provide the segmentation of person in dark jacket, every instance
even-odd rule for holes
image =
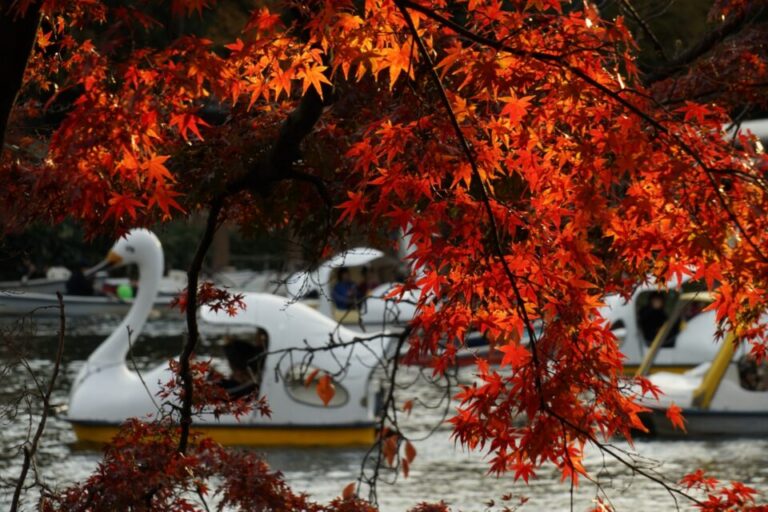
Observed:
[[[644,338],[647,344],[651,344],[658,332],[667,320],[668,316],[664,309],[664,294],[655,291],[649,298],[648,302],[639,312],[639,324]]]
[[[94,295],[94,289],[92,281],[84,273],[87,268],[87,264],[81,261],[73,270],[66,284],[66,294],[68,295],[89,296]]]
[[[259,328],[254,340],[237,339],[227,340],[223,349],[232,374],[228,377],[219,381],[219,385],[225,388],[232,399],[241,398],[251,394],[258,395],[268,341],[266,332]]]

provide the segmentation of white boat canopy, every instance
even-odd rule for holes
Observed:
[[[286,288],[288,296],[293,299],[299,299],[312,292],[317,291],[327,294],[327,287],[330,281],[333,270],[343,267],[355,267],[364,266],[384,256],[383,252],[377,249],[365,247],[358,247],[343,252],[334,256],[313,270],[294,273],[286,280]]]

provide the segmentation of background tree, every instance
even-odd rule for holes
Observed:
[[[630,293],[636,283],[652,277],[664,281],[688,275],[719,286],[715,306],[722,326],[751,341],[754,356],[766,357],[765,326],[759,323],[768,284],[765,156],[749,136],[725,137],[723,129],[736,113],[765,107],[765,32],[759,1],[714,2],[705,34],[685,50],[671,54],[655,33],[653,24],[626,0],[615,4],[628,18],[602,15],[592,3],[574,5],[556,0],[436,2],[381,0],[289,3],[281,15],[261,6],[247,19],[239,36],[224,45],[185,32],[184,24],[155,16],[158,6],[142,2],[127,5],[74,0],[15,3],[2,19],[23,35],[14,40],[16,61],[31,44],[22,29],[41,12],[43,18],[5,138],[0,183],[4,227],[11,230],[41,217],[55,223],[72,216],[94,235],[206,210],[208,221],[189,271],[188,305],[199,305],[198,275],[217,226],[225,219],[261,234],[289,229],[319,257],[344,244],[352,228],[382,245],[393,230],[408,231],[416,247],[410,259],[419,270],[401,289],[420,288],[419,315],[413,320],[407,361],[428,353],[438,374],[449,367],[467,331],[479,329],[503,355],[504,374],[478,360],[479,382],[463,389],[453,424],[457,439],[470,448],[490,450],[492,471],[528,480],[542,463],[553,463],[574,483],[584,471],[579,457],[588,442],[623,460],[604,440],[616,434],[630,439],[641,409],[623,390],[618,344],[597,310],[604,293]],[[177,448],[182,466],[191,464],[188,441],[196,367],[189,361],[198,339],[194,306],[187,309],[189,336],[178,366],[183,399]],[[60,121],[46,132],[34,128],[48,108],[70,94]],[[169,3],[174,16],[199,15],[215,2],[180,0]],[[748,504],[750,491],[734,487],[710,499],[724,507]],[[639,63],[630,23],[659,56]],[[151,35],[174,25],[178,38],[159,45]],[[164,479],[146,494],[149,509],[170,485]],[[132,425],[127,439],[140,450],[141,426]],[[394,446],[382,440],[382,452],[399,449],[397,431]],[[5,98],[18,94],[13,79]]]

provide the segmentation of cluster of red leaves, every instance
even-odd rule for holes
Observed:
[[[755,505],[755,499],[757,495],[756,490],[739,482],[732,482],[728,484],[723,484],[717,479],[706,475],[703,470],[699,469],[694,472],[684,476],[679,483],[687,489],[696,489],[702,491],[706,494],[706,499],[696,505],[700,510],[708,512],[723,511],[744,511],[765,512],[768,508],[764,505]]]
[[[271,413],[268,403],[267,397],[251,394],[234,400],[220,383],[224,377],[212,368],[210,360],[195,360],[190,361],[190,372],[193,384],[193,414],[198,415],[206,413],[212,414],[216,417],[226,414],[239,418],[255,411],[260,415],[269,417]],[[158,396],[161,400],[176,404],[183,403],[184,389],[179,374],[179,360],[169,360],[169,366],[173,374],[172,378],[164,384]]]
[[[503,372],[478,361],[478,381],[459,392],[460,407],[452,421],[457,439],[470,447],[491,450],[493,472],[513,471],[526,481],[543,461],[552,461],[569,479],[584,471],[579,459],[584,443],[620,434],[628,439],[642,409],[621,390],[621,354],[612,333],[599,314],[603,293],[630,293],[636,283],[652,276],[661,282],[686,276],[722,283],[716,305],[719,319],[741,330],[755,322],[762,310],[768,276],[765,208],[768,204],[759,163],[766,155],[733,148],[722,135],[728,117],[721,107],[689,103],[675,109],[661,109],[644,90],[629,53],[616,53],[615,48],[632,48],[632,39],[622,24],[594,20],[588,10],[565,13],[543,8],[496,9],[493,2],[469,2],[457,23],[476,35],[475,41],[462,40],[458,31],[414,8],[410,11],[433,56],[461,135],[438,101],[426,104],[420,94],[402,90],[398,104],[372,121],[347,153],[350,167],[365,179],[340,205],[343,218],[390,220],[389,227],[408,231],[416,248],[410,257],[423,276],[414,283],[422,292],[410,357],[432,353],[436,372],[452,366],[455,349],[469,330],[478,329],[504,352]],[[392,2],[377,2],[369,24],[388,23],[378,47],[406,46],[413,37],[403,34],[403,18],[391,17]],[[425,70],[413,87],[427,95],[434,85]],[[445,20],[458,19],[450,9],[431,5]],[[417,51],[411,65],[418,72],[428,65]],[[357,58],[375,70],[375,57],[360,54]],[[459,342],[441,351],[446,334]],[[543,334],[534,334],[535,325],[543,326]],[[473,163],[462,147],[471,148]]]
[[[410,466],[417,455],[417,451],[411,442],[400,431],[396,431],[386,427],[379,435],[381,454],[389,467],[394,467],[398,465],[404,477],[408,478],[410,471]]]
[[[235,316],[238,312],[247,309],[242,294],[232,293],[225,289],[217,287],[211,281],[205,281],[198,286],[197,297],[197,308],[205,306],[214,312],[224,311],[230,316]],[[171,307],[178,307],[183,314],[187,309],[187,288],[177,295],[171,303]]]
[[[106,450],[104,458],[95,472],[87,481],[64,490],[57,494],[45,496],[41,508],[43,512],[127,510],[142,511],[189,511],[208,510],[199,500],[213,501],[218,509],[325,512],[376,511],[370,504],[353,496],[338,498],[326,506],[314,503],[305,495],[292,492],[279,473],[271,471],[255,452],[228,450],[207,439],[195,437],[187,454],[178,453],[178,429],[170,424],[142,422],[138,420],[128,420]]]

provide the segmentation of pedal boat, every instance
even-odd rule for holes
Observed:
[[[308,306],[268,294],[250,293],[245,296],[246,309],[231,317],[224,312],[202,311],[201,316],[205,325],[214,327],[224,334],[266,336],[267,346],[259,378],[253,383],[268,401],[272,412],[271,417],[265,417],[256,412],[239,420],[232,416],[207,414],[194,418],[193,429],[223,444],[232,445],[285,445],[308,446],[367,445],[375,440],[378,385],[374,372],[384,356],[388,343],[386,333],[380,336],[364,335],[369,341],[354,342],[360,334],[347,329]],[[107,259],[115,263],[139,265],[139,292],[128,314],[119,327],[91,355],[75,380],[71,391],[67,418],[79,441],[103,443],[111,440],[122,422],[131,417],[143,418],[169,413],[169,405],[162,405],[156,395],[160,390],[160,383],[169,381],[173,374],[166,363],[139,375],[128,366],[126,359],[130,346],[129,331],[134,340],[143,327],[152,305],[163,266],[162,250],[156,237],[147,230],[134,230],[115,244]],[[323,404],[313,385],[305,386],[305,379],[317,369],[317,377],[326,373],[332,376],[335,393],[328,405]]]
[[[721,343],[719,350],[712,360],[682,374],[667,372],[658,372],[648,377],[652,384],[658,387],[662,393],[658,400],[646,396],[638,402],[651,411],[642,418],[651,435],[666,437],[704,437],[721,436],[752,437],[768,435],[768,383],[764,374],[762,384],[756,385],[754,380],[745,378],[744,368],[739,368],[739,361],[743,361],[748,348],[735,340],[733,334],[729,334]],[[681,407],[686,429],[675,428],[665,413],[672,404]]]

